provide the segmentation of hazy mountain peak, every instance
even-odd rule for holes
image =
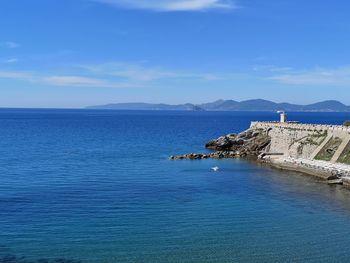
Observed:
[[[336,100],[328,100],[306,105],[298,105],[285,102],[281,103],[278,103],[263,99],[252,99],[239,102],[234,100],[224,100],[220,99],[213,102],[205,103],[197,105],[190,103],[175,105],[162,104],[140,103],[119,103],[86,107],[90,109],[104,109],[127,110],[169,110],[192,111],[204,110],[209,111],[275,111],[279,110],[292,111],[339,111],[346,112],[350,111],[350,107]]]

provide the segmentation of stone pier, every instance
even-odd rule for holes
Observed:
[[[279,153],[286,157],[299,159],[314,160],[327,161],[331,163],[336,163],[341,161],[343,164],[350,165],[350,154],[349,150],[350,146],[350,127],[338,125],[305,124],[290,122],[280,123],[282,122],[251,122],[251,128],[268,130],[267,131],[272,140],[269,148],[269,152],[274,153]]]

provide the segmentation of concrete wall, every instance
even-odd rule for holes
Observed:
[[[267,131],[271,138],[271,144],[269,150],[270,153],[282,153],[287,157],[313,159],[326,143],[329,140],[333,137],[337,137],[344,141],[344,145],[349,142],[350,136],[350,128],[348,127],[337,125],[325,125],[309,124],[291,123],[269,122],[251,122],[251,128],[259,128],[267,130]],[[336,163],[336,160],[344,149],[344,147],[339,147],[332,161]]]
[[[310,124],[293,123],[285,122],[287,123],[273,122],[264,122],[255,121],[251,122],[251,127],[262,128],[279,127],[283,127],[296,129],[309,130],[326,130],[334,132],[346,132],[350,135],[350,127],[348,127],[340,125],[330,125]]]

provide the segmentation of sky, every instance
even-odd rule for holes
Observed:
[[[350,106],[350,1],[344,0],[144,0],[1,0],[0,7],[0,107],[80,108],[90,105],[124,102],[140,102],[177,104],[189,102],[200,103],[223,99],[243,100],[260,98],[281,102],[307,104],[323,100],[336,99]]]

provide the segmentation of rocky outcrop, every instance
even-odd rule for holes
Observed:
[[[171,156],[170,159],[173,160],[189,159],[193,160],[200,159],[213,158],[217,159],[224,158],[252,157],[258,157],[261,152],[265,151],[268,147],[270,143],[271,139],[268,135],[267,130],[263,129],[250,129],[238,134],[229,134],[210,141],[204,146],[207,148],[215,151],[216,152],[208,153],[192,153],[183,155],[175,156]]]
[[[206,148],[211,149],[218,151],[232,151],[236,152],[240,156],[245,155],[254,156],[258,156],[260,152],[264,150],[270,143],[271,139],[268,135],[266,130],[262,129],[249,129],[245,131],[236,135],[234,134],[230,134],[211,141],[206,144]]]

